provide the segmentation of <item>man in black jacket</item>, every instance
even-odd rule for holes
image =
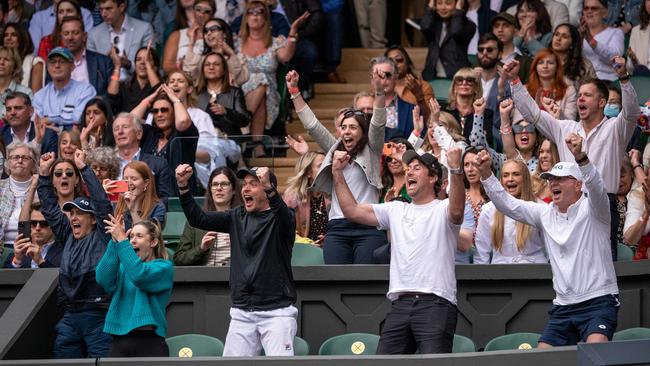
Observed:
[[[205,212],[194,202],[187,183],[193,172],[191,166],[184,164],[177,167],[176,174],[181,204],[190,225],[200,229],[229,233],[231,244],[230,286],[233,305],[230,311],[231,321],[225,344],[223,356],[257,356],[263,348],[267,356],[293,356],[293,341],[297,328],[297,309],[293,306],[296,296],[291,267],[291,256],[295,233],[295,219],[293,210],[288,208],[276,190],[277,180],[268,168],[239,169],[236,176],[242,180],[241,194],[244,205],[224,212]]]
[[[6,268],[56,268],[60,265],[63,246],[56,238],[41,210],[40,202],[36,202],[31,204],[30,220],[23,223],[31,226],[30,233],[32,237],[24,238],[18,238],[14,243],[14,253],[9,255],[4,266]]]

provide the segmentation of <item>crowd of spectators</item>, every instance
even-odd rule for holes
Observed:
[[[506,216],[491,203],[475,159],[485,149],[506,193],[521,200],[552,203],[558,194],[542,176],[560,161],[575,161],[564,140],[575,132],[584,138],[582,148],[600,174],[609,198],[612,258],[616,260],[619,243],[632,250],[636,259],[647,259],[650,254],[640,243],[650,234],[650,149],[645,149],[649,106],[640,107],[630,76],[650,76],[650,1],[556,0],[428,0],[419,26],[428,46],[424,64],[415,64],[407,49],[399,45],[387,47],[385,34],[386,2],[355,0],[356,18],[362,46],[384,50],[368,63],[369,84],[333,116],[334,132],[318,119],[307,103],[314,96],[314,65],[321,61],[329,82],[345,82],[335,69],[341,61],[343,0],[201,0],[155,1],[96,0],[88,10],[74,0],[55,0],[51,3],[0,0],[0,146],[2,178],[0,184],[0,248],[12,248],[4,268],[61,267],[59,302],[66,312],[57,329],[55,357],[106,355],[113,335],[112,355],[128,355],[129,338],[118,338],[141,326],[150,326],[151,347],[159,347],[166,328],[158,312],[135,305],[151,323],[130,322],[117,310],[134,304],[124,291],[148,297],[155,291],[157,304],[163,308],[170,295],[173,268],[166,264],[223,266],[231,264],[231,239],[228,232],[208,231],[186,224],[174,258],[168,256],[160,230],[165,224],[168,199],[186,190],[206,197],[203,210],[218,218],[247,203],[234,170],[245,167],[244,156],[263,157],[269,152],[263,138],[281,118],[281,111],[290,106],[319,148],[312,150],[303,136],[286,136],[286,143],[301,156],[281,198],[295,213],[295,234],[323,248],[325,264],[369,264],[390,262],[390,244],[386,231],[350,220],[334,187],[336,179],[348,185],[345,197],[363,205],[394,201],[411,202],[405,152],[431,155],[439,165],[432,194],[439,200],[448,199],[449,174],[461,174],[464,182],[464,212],[455,249],[456,263],[548,263],[543,236],[531,227]],[[450,79],[450,87],[444,103],[436,99],[430,80]],[[177,183],[175,171],[184,163],[196,172]],[[145,269],[161,275],[164,285],[142,274]],[[448,151],[454,151],[454,166],[448,165]],[[137,256],[128,251],[130,239]]]

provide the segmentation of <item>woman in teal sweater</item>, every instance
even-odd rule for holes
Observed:
[[[121,218],[110,216],[110,220],[104,220],[107,226],[106,232],[111,234],[112,238],[96,270],[96,281],[113,297],[105,321],[104,332],[113,336],[111,347],[108,357],[168,357],[169,353],[165,338],[167,330],[166,307],[172,291],[174,269],[164,246],[160,227],[154,222],[147,220],[136,223],[127,236]]]

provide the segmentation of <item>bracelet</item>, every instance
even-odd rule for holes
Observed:
[[[511,80],[510,84],[511,83],[513,85],[515,85],[521,83],[521,81],[519,77],[518,77],[515,79]]]
[[[300,93],[300,91],[298,87],[289,87],[288,90],[289,94],[292,95]]]
[[[384,91],[380,91],[382,92],[375,92],[375,96],[383,96],[385,95]]]
[[[449,171],[450,174],[457,175],[462,175],[464,173],[462,168],[450,168]]]
[[[501,135],[508,135],[512,133],[512,128],[510,127],[501,127],[499,131]]]
[[[637,169],[638,168],[642,168],[643,170],[643,165],[639,164],[638,164],[634,166],[633,167],[633,171]]]
[[[181,103],[181,100],[179,99],[175,99],[177,100],[172,101],[173,104],[180,103]]]
[[[297,41],[297,36],[293,36],[289,35],[288,38],[289,42],[294,43],[298,42]]]
[[[581,166],[583,163],[588,162],[589,158],[588,158],[587,154],[583,153],[583,156],[578,159],[576,159],[576,163]]]
[[[110,79],[114,81],[119,81],[120,77],[119,75],[111,75]]]
[[[293,100],[294,100],[301,96],[301,94],[300,93],[296,93],[294,94],[290,94],[290,99]]]
[[[186,186],[178,186],[179,191],[182,191],[189,190],[189,185],[184,185]]]
[[[620,82],[621,81],[628,81],[630,78],[631,77],[629,73],[625,73],[627,74],[623,76],[618,78]]]

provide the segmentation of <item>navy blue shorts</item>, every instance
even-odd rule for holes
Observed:
[[[575,345],[579,342],[584,342],[590,334],[597,333],[605,335],[610,341],[617,327],[617,316],[620,305],[618,295],[605,295],[588,300],[577,304],[569,305],[553,305],[549,311],[550,319],[539,341],[554,346],[558,346]]]

